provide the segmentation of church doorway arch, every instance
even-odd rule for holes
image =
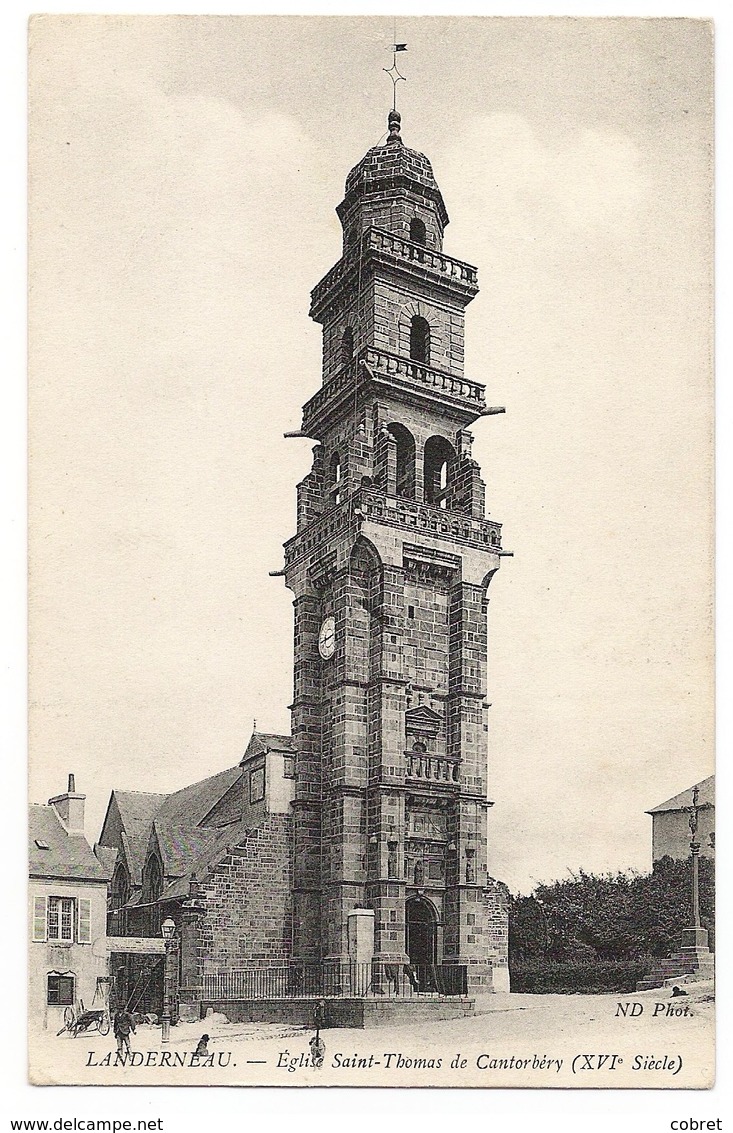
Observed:
[[[437,953],[437,916],[433,905],[424,898],[412,897],[406,901],[406,950],[411,967],[421,967],[435,964]]]

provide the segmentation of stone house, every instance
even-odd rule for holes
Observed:
[[[67,792],[49,800],[48,805],[30,805],[29,810],[29,897],[30,901],[29,1016],[31,1025],[57,1031],[63,1027],[65,1011],[69,1008],[100,1006],[106,1001],[108,971],[106,929],[107,873],[84,836],[84,795],[75,791],[74,775],[70,775]]]
[[[715,776],[712,775],[646,812],[652,817],[652,859],[653,863],[665,856],[681,859],[690,857],[690,839],[689,816],[693,801],[693,794],[696,785],[698,792],[698,804],[699,822],[697,838],[700,843],[700,855],[711,859],[715,858]]]

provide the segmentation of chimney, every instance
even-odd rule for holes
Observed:
[[[75,786],[75,774],[68,774],[68,788],[66,793],[49,799],[49,805],[54,807],[55,811],[70,834],[84,836],[84,825],[85,795],[76,793]]]

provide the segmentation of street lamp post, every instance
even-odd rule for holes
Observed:
[[[162,1030],[161,1042],[169,1043],[170,1029],[171,969],[171,954],[176,928],[174,921],[169,917],[161,924],[161,932],[163,937],[165,948],[164,977],[163,993]]]

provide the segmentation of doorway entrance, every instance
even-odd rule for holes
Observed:
[[[406,903],[406,950],[413,969],[436,964],[437,920],[434,908],[431,903],[422,898],[409,898]]]

